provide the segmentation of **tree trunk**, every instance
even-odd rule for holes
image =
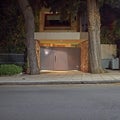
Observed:
[[[34,17],[32,9],[28,1],[29,0],[18,0],[18,2],[20,6],[24,16],[25,20],[26,36],[26,42],[28,57],[30,70],[30,74],[38,74],[40,73],[38,65],[36,53],[35,48],[34,34],[35,26],[34,21]]]
[[[103,72],[101,61],[101,53],[100,38],[100,16],[98,4],[97,0],[87,0],[87,4],[88,16],[88,27],[89,43],[89,69],[91,73],[99,73]]]

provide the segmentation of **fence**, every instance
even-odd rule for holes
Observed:
[[[3,54],[0,54],[0,64],[18,64],[23,65],[24,63],[24,54],[18,54],[10,53],[6,54],[7,53]]]

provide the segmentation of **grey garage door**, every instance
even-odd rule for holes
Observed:
[[[48,47],[50,48],[41,47],[41,54],[40,56],[41,60],[40,58],[41,64],[41,70],[79,70],[80,62],[80,48],[66,48]]]

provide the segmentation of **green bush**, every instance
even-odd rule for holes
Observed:
[[[5,65],[0,65],[0,76],[5,75],[13,75],[18,74],[22,72],[22,67],[12,64],[3,64]]]

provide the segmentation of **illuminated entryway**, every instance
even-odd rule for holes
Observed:
[[[84,40],[36,40],[36,50],[38,63],[40,70],[81,70],[79,71],[87,72],[88,70],[88,41]]]

